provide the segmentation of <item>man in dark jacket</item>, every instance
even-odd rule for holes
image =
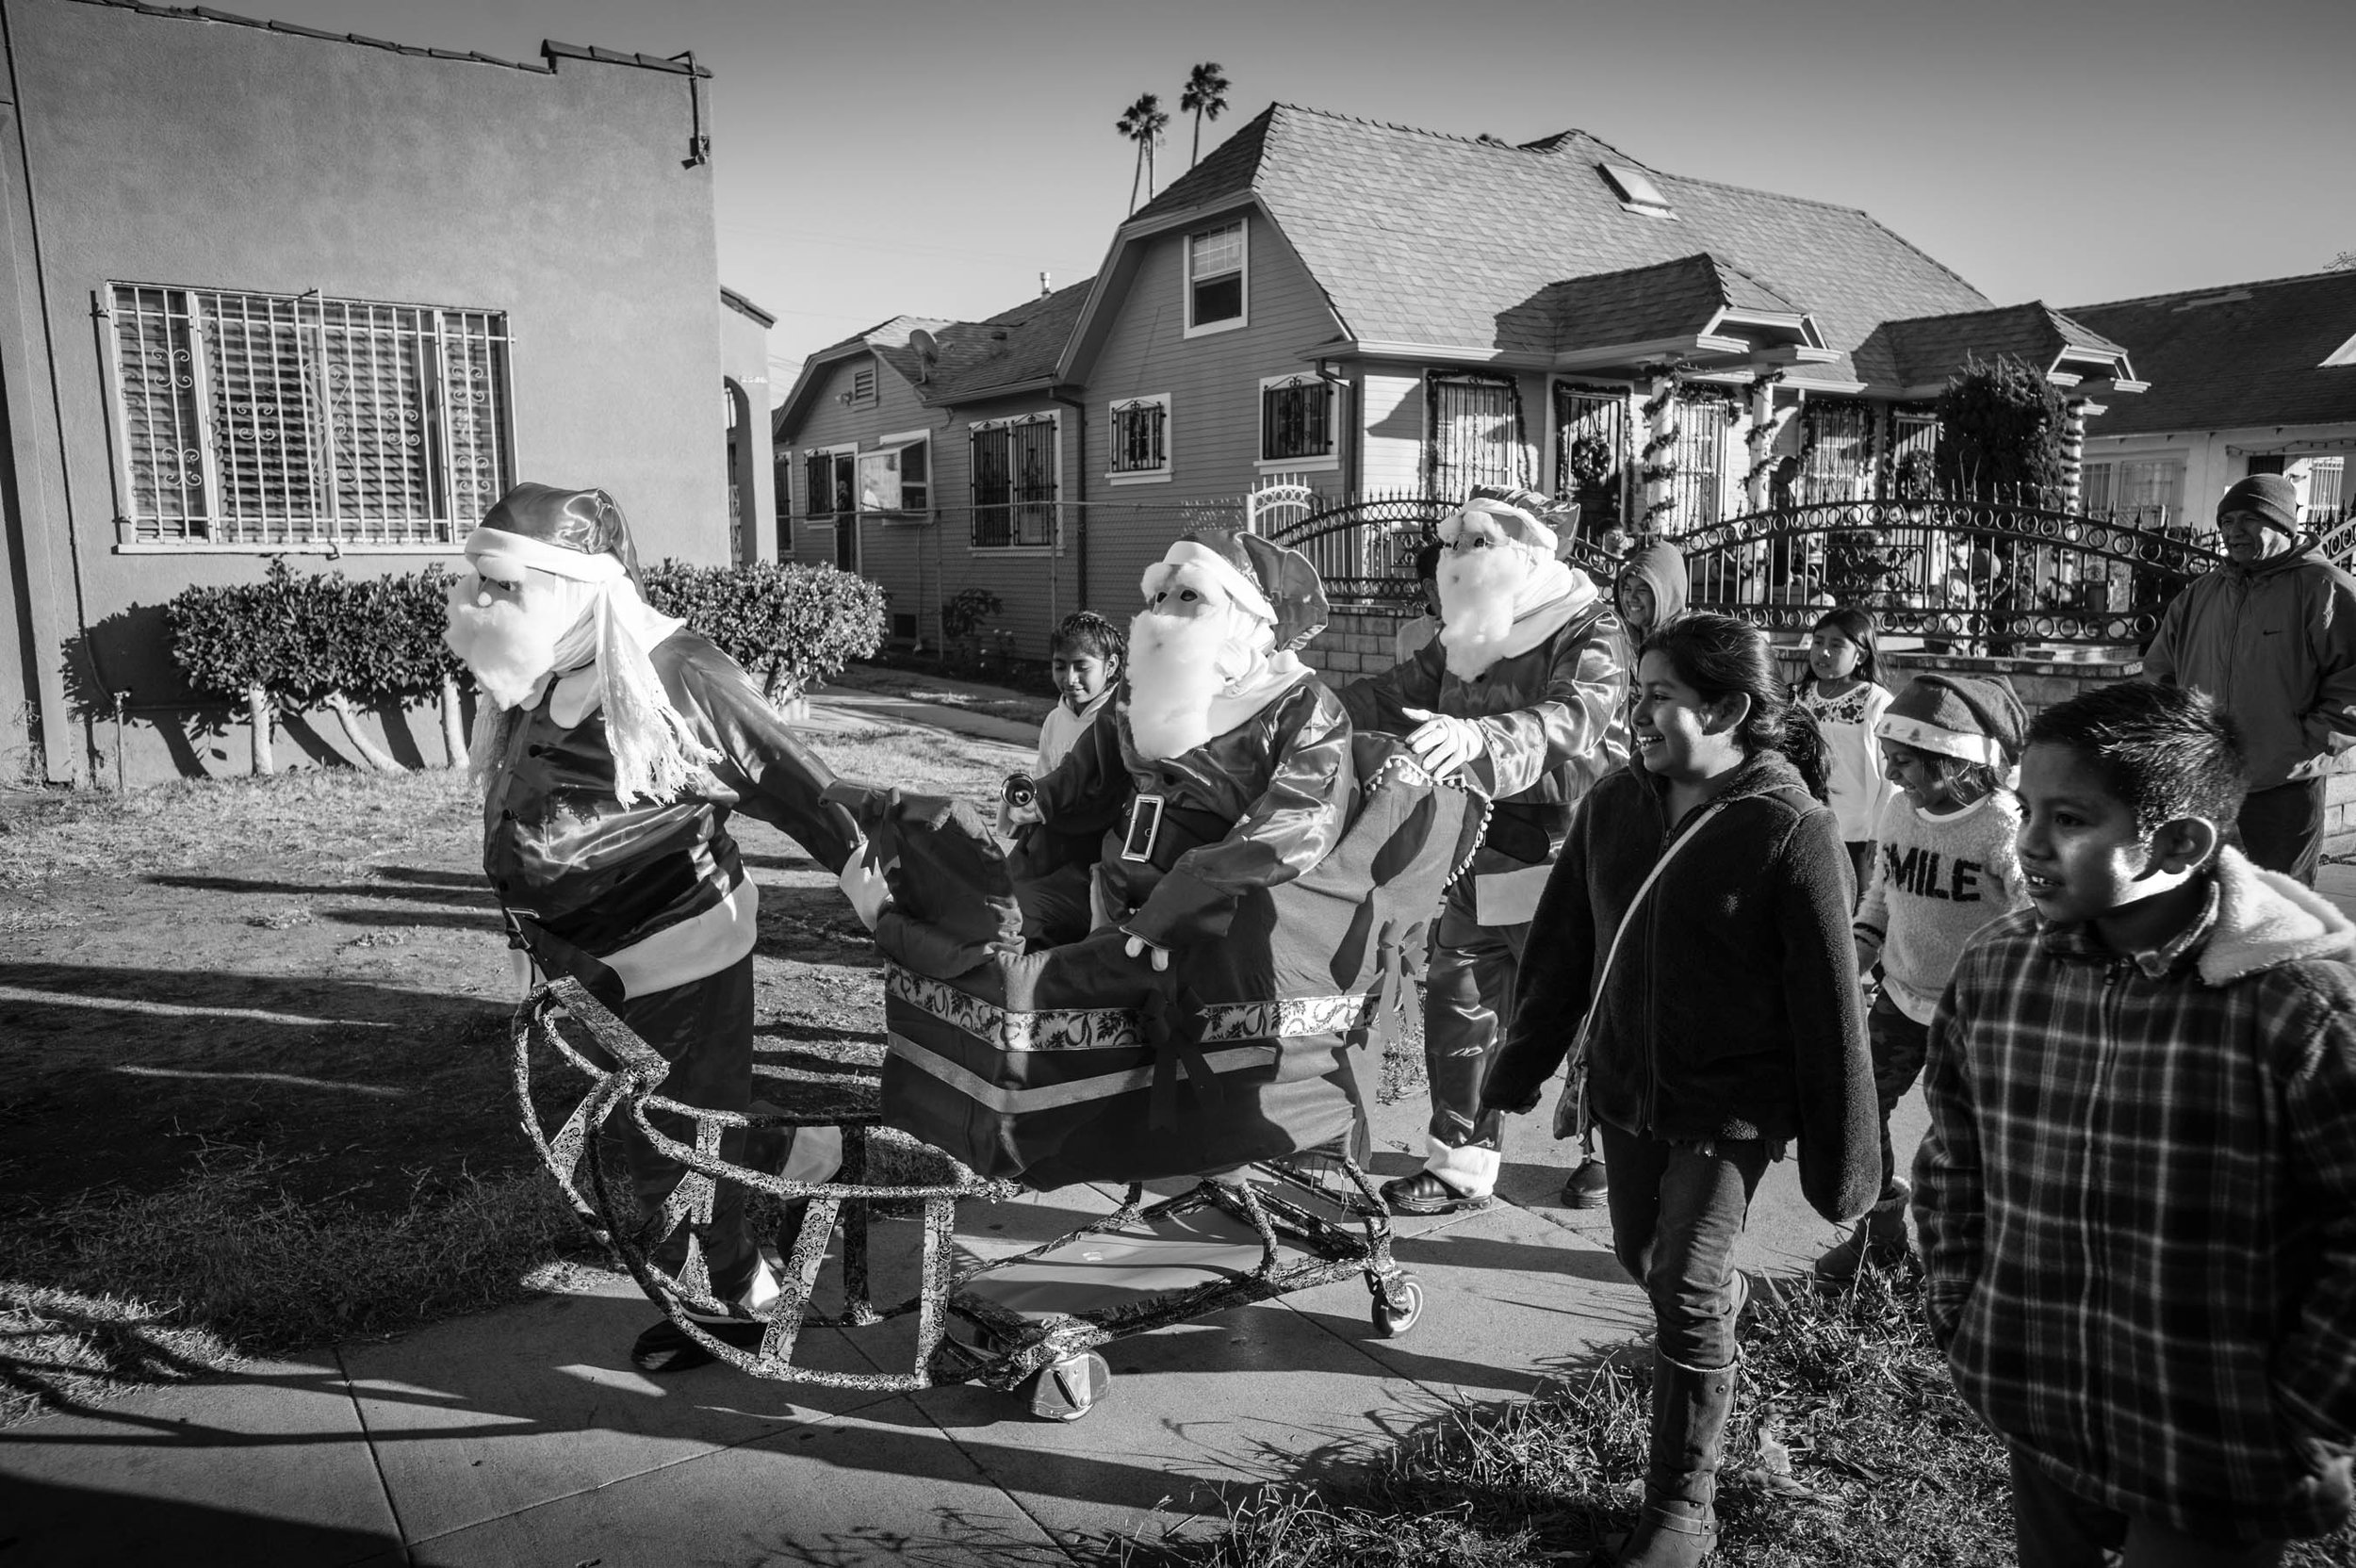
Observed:
[[[1425,990],[1425,1046],[1432,1108],[1424,1170],[1384,1184],[1384,1199],[1400,1213],[1435,1215],[1489,1203],[1501,1162],[1501,1119],[1480,1108],[1482,1081],[1510,1023],[1516,973],[1530,917],[1567,831],[1573,806],[1593,783],[1625,759],[1626,652],[1621,627],[1594,581],[1557,557],[1558,537],[1544,519],[1550,502],[1530,491],[1481,489],[1439,527],[1446,555],[1438,571],[1445,626],[1437,641],[1383,675],[1358,680],[1337,692],[1356,727],[1402,734],[1437,776],[1464,769],[1497,804],[1470,874],[1452,886],[1434,929]],[[1604,1198],[1599,1163],[1580,1195],[1596,1206]]]
[[[2250,789],[2237,823],[2243,846],[2252,862],[2313,886],[2320,858],[2327,779],[2356,743],[2356,580],[2329,562],[2299,525],[2295,487],[2284,475],[2250,475],[2227,490],[2217,507],[2219,529],[2230,562],[2188,585],[2168,607],[2142,663],[2148,679],[2208,692],[2240,727],[2248,749]]]
[[[871,929],[882,901],[881,879],[863,868],[859,830],[845,809],[822,798],[833,774],[798,743],[744,671],[704,637],[649,608],[639,592],[636,557],[621,513],[608,494],[522,483],[502,498],[465,544],[469,570],[451,589],[448,638],[489,701],[478,720],[471,767],[484,789],[484,864],[517,943],[542,971],[579,978],[673,1067],[660,1092],[687,1105],[743,1114],[750,1102],[757,892],[726,824],[741,808],[782,829],[840,879]],[[693,1311],[717,1338],[756,1346],[777,1284],[744,1219],[743,1186],[720,1182],[711,1198],[700,1256],[713,1310]],[[686,1169],[633,1134],[627,1141],[634,1189],[650,1214],[671,1198]],[[631,1355],[642,1370],[668,1372],[709,1362],[711,1356],[666,1319],[641,1334]],[[678,1224],[653,1258],[685,1283],[692,1276],[690,1226]],[[831,1175],[833,1159],[804,1146],[784,1174],[808,1181]],[[695,1143],[692,1118],[655,1115],[666,1136]],[[724,1131],[717,1156],[743,1164],[745,1131]]]

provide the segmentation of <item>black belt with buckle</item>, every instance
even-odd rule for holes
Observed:
[[[1171,806],[1163,794],[1143,791],[1134,797],[1121,825],[1121,860],[1150,865],[1167,873],[1181,855],[1193,848],[1223,840],[1234,825],[1234,820],[1211,811]]]

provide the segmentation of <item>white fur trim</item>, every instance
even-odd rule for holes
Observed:
[[[2298,960],[2356,958],[2356,924],[2331,902],[2288,876],[2259,868],[2232,847],[2220,849],[2217,871],[2220,893],[2216,927],[2202,947],[2198,968],[2201,978],[2211,986],[2223,986],[2256,972]]]
[[[1543,551],[1550,558],[1560,554],[1560,540],[1556,532],[1530,512],[1494,498],[1483,497],[1471,499],[1441,520],[1436,531],[1444,543],[1452,543],[1463,531],[1464,523],[1476,514],[1484,514],[1496,520],[1509,539]]]
[[[1485,1198],[1493,1194],[1501,1166],[1501,1151],[1444,1144],[1427,1135],[1427,1154],[1425,1169],[1468,1196]]]
[[[1992,736],[1952,731],[1911,717],[1885,714],[1874,726],[1874,736],[1916,747],[1924,751],[2003,769],[2007,766],[2003,747]]]
[[[506,555],[553,576],[580,581],[607,582],[628,576],[620,558],[609,553],[591,555],[564,548],[506,530],[479,526],[467,536],[463,552],[470,559],[484,555]]]
[[[1148,600],[1173,577],[1184,583],[1190,569],[1196,569],[1254,617],[1273,624],[1278,618],[1274,608],[1259,586],[1219,553],[1194,541],[1181,539],[1170,546],[1162,562],[1148,570],[1143,586]]]

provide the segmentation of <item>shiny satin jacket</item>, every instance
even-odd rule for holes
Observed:
[[[1568,823],[1568,807],[1628,757],[1625,707],[1628,684],[1622,624],[1607,607],[1580,612],[1552,636],[1522,654],[1501,660],[1470,681],[1448,672],[1444,646],[1435,641],[1392,669],[1343,686],[1338,694],[1356,727],[1404,735],[1417,726],[1402,712],[1407,708],[1480,721],[1488,747],[1472,770],[1498,802],[1552,808],[1548,836],[1558,850]]]
[[[1222,935],[1243,890],[1282,885],[1316,866],[1333,847],[1347,825],[1355,785],[1350,751],[1351,725],[1339,701],[1316,675],[1308,675],[1244,723],[1177,757],[1153,761],[1138,754],[1131,735],[1124,698],[1117,722],[1095,722],[1059,766],[1039,782],[1039,802],[1048,825],[1060,833],[1104,832],[1098,881],[1111,907],[1135,911],[1121,926],[1165,948]],[[1223,838],[1188,848],[1163,870],[1121,858],[1130,800],[1143,793],[1159,794],[1171,808],[1212,815],[1232,824]]]
[[[719,760],[711,766],[720,788],[625,806],[614,794],[614,767],[601,710],[564,728],[550,714],[552,689],[512,732],[487,788],[484,808],[484,869],[504,906],[594,956],[614,953],[721,904],[744,877],[740,854],[726,826],[729,811],[741,809],[781,829],[829,871],[839,871],[859,836],[847,811],[820,798],[834,774],[802,746],[742,669],[700,634],[681,629],[651,650],[650,660],[671,701]]]

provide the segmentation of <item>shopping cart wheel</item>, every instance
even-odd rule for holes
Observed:
[[[1378,1337],[1392,1338],[1405,1334],[1419,1319],[1424,1304],[1424,1294],[1420,1283],[1412,1274],[1401,1272],[1389,1282],[1376,1286],[1370,1315],[1373,1329]]]
[[[1030,1385],[1033,1414],[1047,1419],[1068,1423],[1084,1417],[1108,1391],[1111,1374],[1104,1356],[1089,1350],[1050,1364],[1038,1373]]]

